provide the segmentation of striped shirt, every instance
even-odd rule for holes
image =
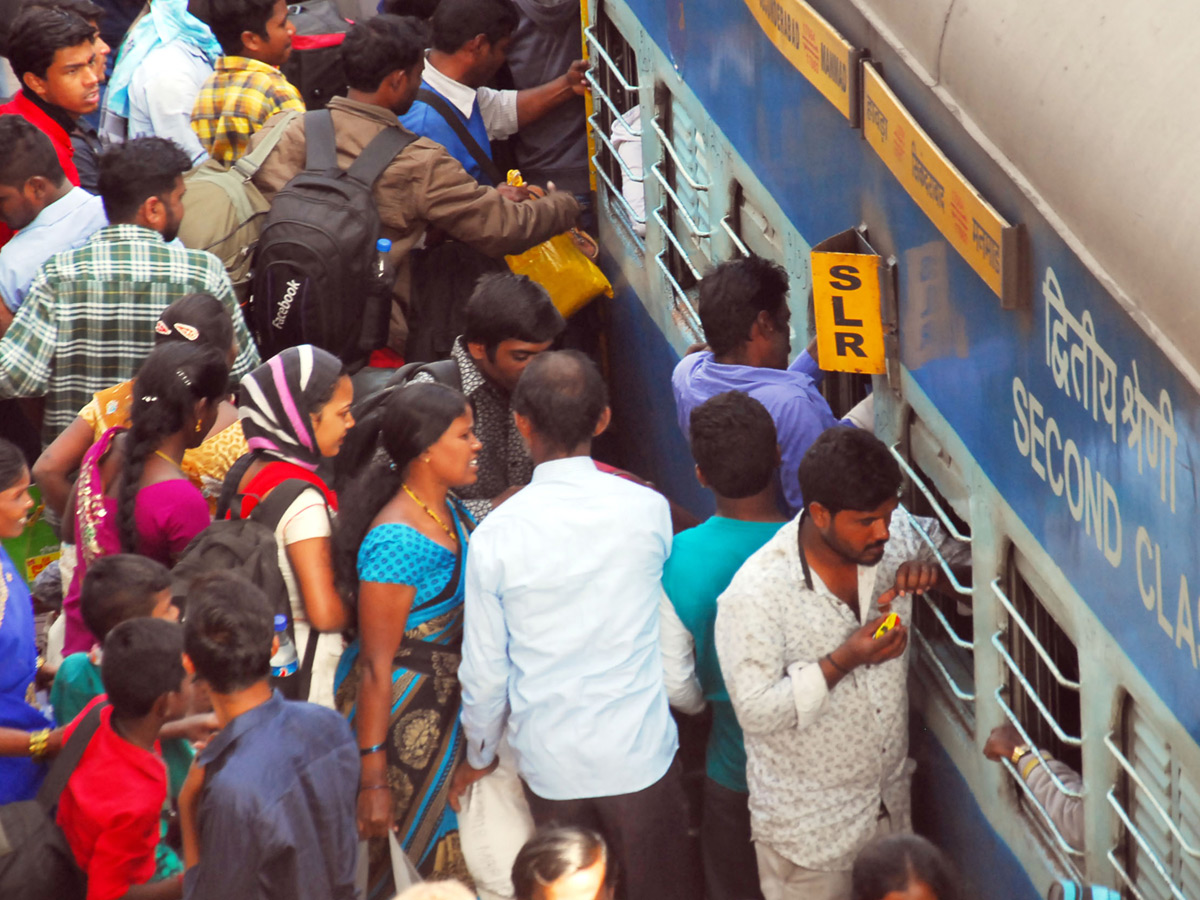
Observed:
[[[231,372],[237,380],[259,364],[259,358],[234,297],[230,281],[220,261],[210,253],[164,242],[159,232],[134,224],[117,224],[100,229],[82,247],[54,255],[37,273],[23,304],[0,342],[0,398],[46,396],[42,439],[48,443],[64,430],[97,392],[132,377],[154,345],[154,325],[165,306],[188,293],[210,293],[230,308],[239,352]]]
[[[250,137],[275,113],[288,110],[306,111],[299,92],[278,69],[260,61],[238,56],[222,56],[216,62],[214,71],[201,88],[192,112],[191,126],[211,158],[230,165],[245,153]]]

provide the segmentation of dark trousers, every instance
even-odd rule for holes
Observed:
[[[526,784],[525,791],[535,823],[540,827],[548,824],[573,825],[594,829],[604,837],[612,860],[616,861],[619,871],[616,897],[620,900],[695,900],[700,897],[692,851],[687,835],[687,815],[679,764],[676,760],[658,782],[638,792],[607,797],[566,800],[548,800],[535,795]]]
[[[731,790],[706,777],[704,783],[701,843],[707,900],[762,900],[755,849],[752,843],[748,795]]]

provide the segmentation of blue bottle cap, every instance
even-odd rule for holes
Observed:
[[[285,631],[287,626],[287,616],[284,614],[279,614],[274,616],[274,631]]]
[[[380,238],[377,240],[376,247],[377,251],[381,253],[386,253],[390,251],[392,246],[392,240],[385,238]]]

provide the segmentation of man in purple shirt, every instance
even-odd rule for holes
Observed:
[[[699,314],[709,349],[686,356],[675,368],[672,379],[680,429],[688,436],[692,410],[713,396],[731,390],[745,392],[763,404],[775,422],[782,458],[780,473],[783,499],[788,510],[794,516],[804,506],[797,475],[800,460],[811,443],[826,429],[839,423],[817,388],[823,375],[809,350],[803,351],[789,367],[790,342],[789,329],[790,311],[786,301],[789,285],[785,269],[758,256],[724,262],[700,282]],[[843,418],[842,423],[854,426],[860,419]]]

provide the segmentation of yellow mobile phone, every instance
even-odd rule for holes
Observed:
[[[898,613],[890,613],[873,635],[873,639],[877,640],[896,627],[899,623],[899,618]]]

